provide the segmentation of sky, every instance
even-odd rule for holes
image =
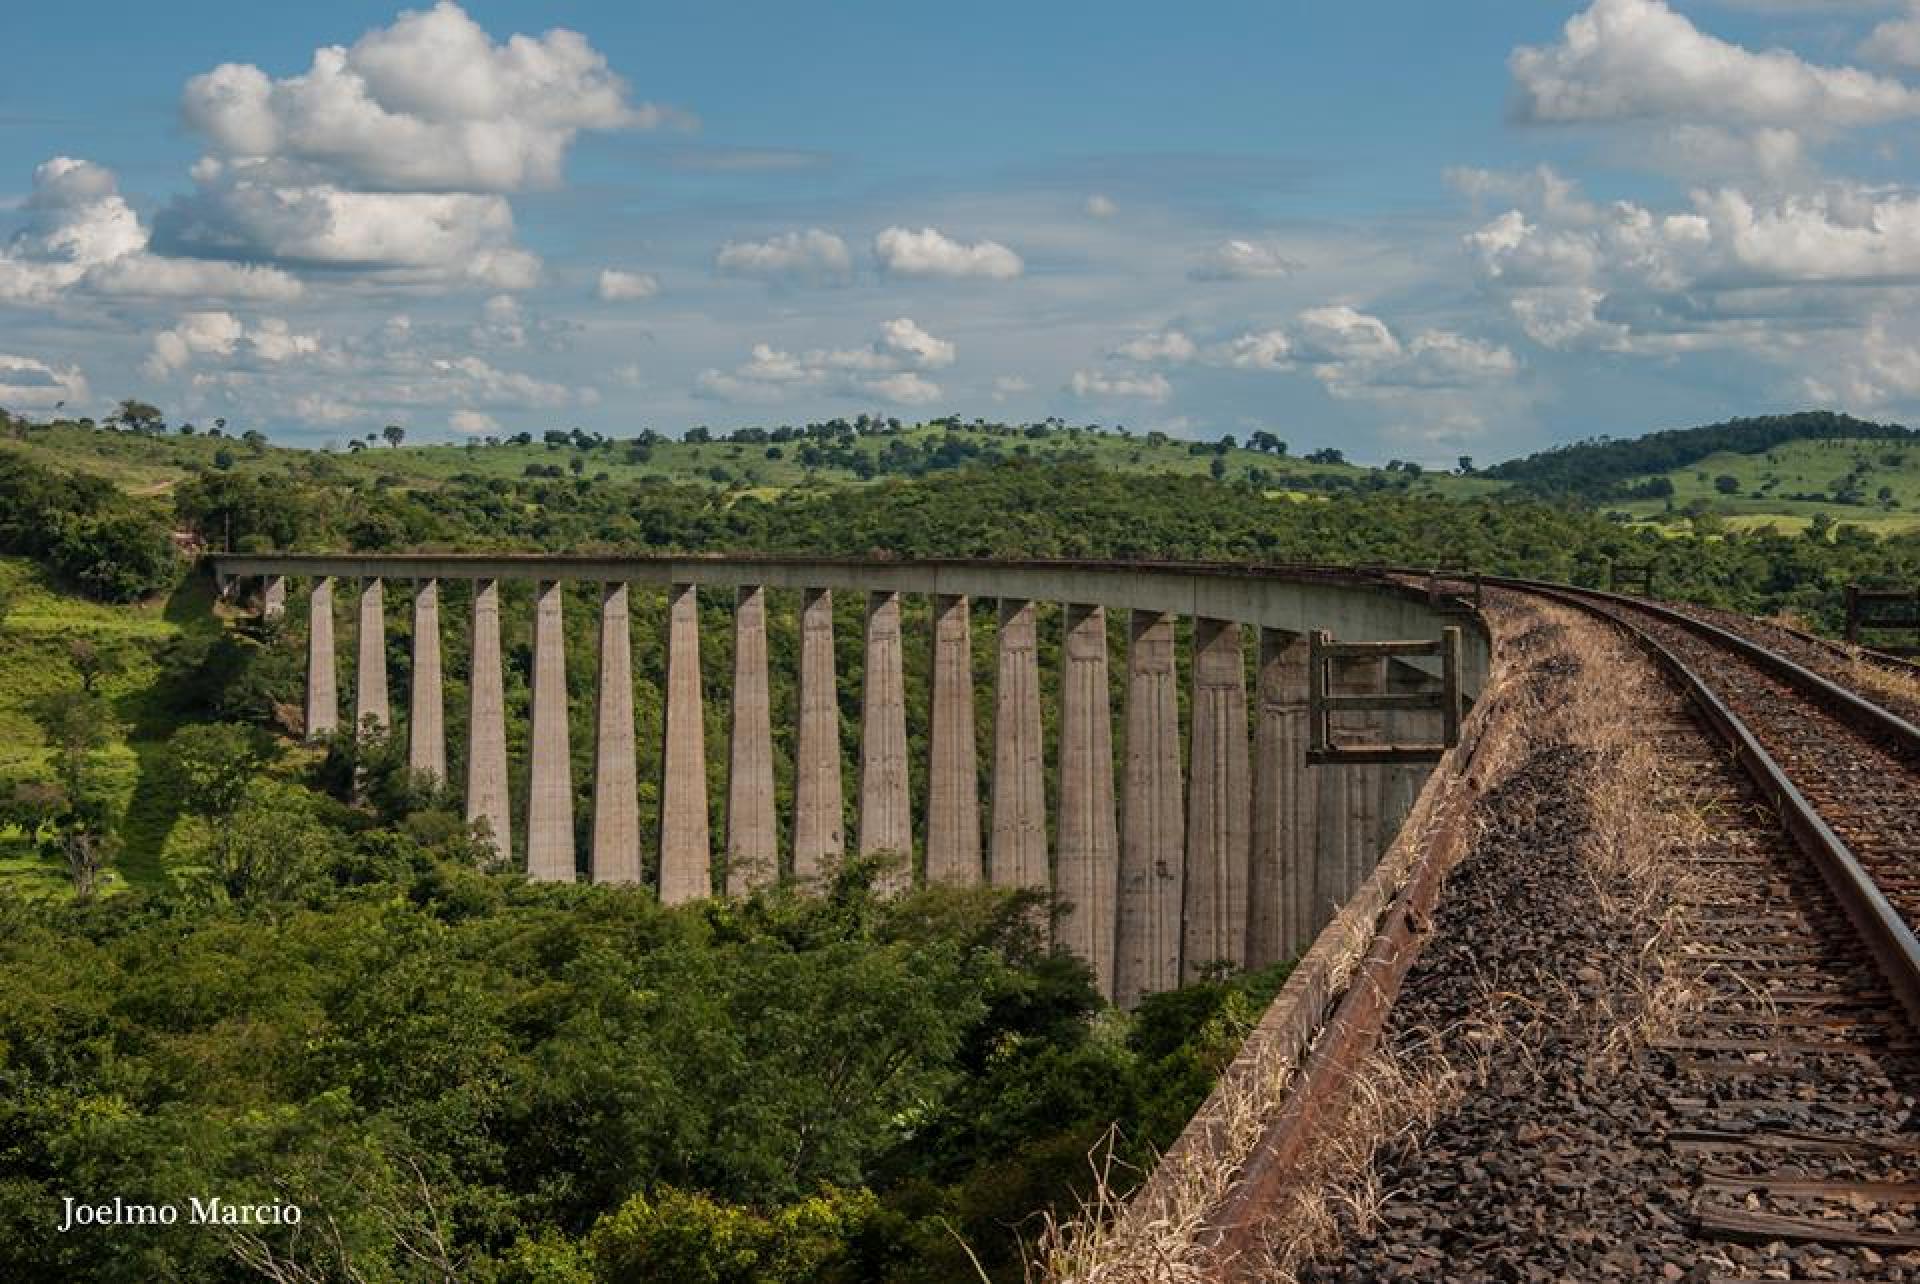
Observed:
[[[80,3],[0,12],[10,72],[0,80],[0,408],[104,416],[129,396],[183,419],[318,446],[400,423],[415,442],[578,427],[615,436],[874,415],[1115,424],[1200,439],[1270,430],[1299,451],[1333,445],[1359,461],[1496,459],[1569,440],[1820,406],[1888,420],[1920,418],[1920,0],[1496,0],[1347,4],[494,4]]]

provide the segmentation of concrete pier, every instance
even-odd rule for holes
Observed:
[[[528,877],[534,881],[572,881],[576,878],[568,720],[568,699],[565,676],[562,584],[556,580],[536,583],[526,860]]]
[[[712,896],[711,857],[696,590],[690,583],[669,588],[665,726],[660,823],[660,897],[664,904],[676,904]]]
[[[590,852],[591,881],[598,883],[639,883],[642,875],[639,827],[628,586],[623,583],[602,585],[600,621],[592,846]]]
[[[863,695],[859,827],[859,852],[864,855],[882,852],[899,854],[903,861],[881,884],[882,890],[899,891],[912,885],[912,829],[904,689],[902,670],[901,606],[898,593],[871,593],[868,603]]]
[[[1318,784],[1304,762],[1309,735],[1307,698],[1307,636],[1263,628],[1260,641],[1254,763],[1251,790],[1252,806],[1247,967],[1259,968],[1297,956],[1311,939]]]
[[[391,713],[387,678],[383,581],[377,577],[363,582],[359,598],[356,644],[355,706],[354,733],[356,738],[365,733],[370,719],[382,733],[391,727]]]
[[[429,579],[416,584],[413,605],[412,658],[408,712],[409,768],[414,774],[430,777],[439,784],[446,784],[445,727],[438,581]]]
[[[832,872],[844,854],[840,721],[836,674],[831,591],[824,589],[805,589],[800,615],[798,721],[795,757],[795,811],[793,849],[793,876],[798,880],[810,880]]]
[[[474,582],[469,721],[469,743],[465,816],[469,822],[484,822],[495,848],[497,859],[503,862],[511,856],[511,828],[500,625],[498,581],[488,579]]]
[[[753,586],[737,590],[734,617],[734,668],[728,780],[726,892],[730,895],[743,895],[778,878],[778,864],[764,588]]]
[[[1239,626],[1232,621],[1196,619],[1192,683],[1190,773],[1182,954],[1184,981],[1199,980],[1208,964],[1223,963],[1239,968],[1246,960],[1251,809],[1250,804],[1246,692]]]
[[[978,764],[976,752],[969,601],[966,597],[939,595],[933,599],[933,641],[929,751],[926,866],[927,881],[971,886],[982,881]]]
[[[637,583],[668,593],[663,726],[658,824],[660,896],[667,901],[753,891],[787,872],[811,887],[834,875],[849,845],[900,859],[883,891],[929,880],[1052,889],[1054,944],[1084,957],[1102,993],[1126,1006],[1220,964],[1262,966],[1295,955],[1376,864],[1425,775],[1425,765],[1307,767],[1306,635],[1318,629],[1346,643],[1428,639],[1459,619],[1416,587],[1332,568],[967,559],[467,554],[211,554],[221,591],[254,579],[263,618],[285,611],[287,583],[313,584],[306,707],[314,735],[334,734],[354,713],[407,732],[409,766],[435,776],[464,758],[468,816],[499,853],[541,880],[651,881],[656,857],[637,832],[643,786],[638,776],[629,594]],[[593,585],[601,606],[591,816],[574,817],[562,594],[565,584]],[[719,764],[708,764],[695,592],[724,593],[735,604],[723,835],[709,833]],[[468,745],[447,745],[441,598],[447,582],[474,589]],[[509,579],[535,589],[530,727],[508,729],[500,592]],[[800,595],[795,740],[775,723],[770,655],[768,593]],[[833,592],[860,595],[865,659],[854,781],[845,778],[855,710],[837,688]],[[411,582],[413,631],[406,708],[388,707],[384,583]],[[983,761],[969,617],[977,601],[998,604],[991,764]],[[1416,658],[1381,664],[1384,648],[1336,670],[1334,692],[1414,691],[1432,680]],[[908,711],[903,628],[903,594],[930,601],[928,707]],[[1340,740],[1428,740],[1425,711],[1352,709],[1337,716]],[[336,658],[335,581],[363,584],[352,674]],[[1038,621],[1052,601],[1063,609],[1058,701],[1040,671]],[[1461,672],[1469,699],[1487,672],[1487,636],[1467,629]],[[1128,614],[1126,677],[1110,673],[1110,611]],[[1114,762],[1118,689],[1126,690],[1125,764]],[[1190,690],[1179,657],[1182,619],[1195,628]],[[793,814],[781,809],[787,748],[793,748]],[[1243,664],[1247,629],[1258,630],[1257,678]],[[1058,764],[1045,760],[1058,717]],[[527,786],[527,816],[510,802]],[[925,725],[925,749],[907,734]]]
[[[309,605],[308,676],[307,683],[305,729],[308,740],[318,740],[338,729],[338,701],[331,577],[321,577],[313,583]]]
[[[989,857],[990,880],[995,886],[1045,888],[1048,882],[1046,810],[1045,805],[1042,713],[1037,650],[1036,611],[1033,602],[1003,598],[999,604],[994,759]]]
[[[1170,614],[1134,610],[1129,621],[1126,752],[1119,871],[1115,1001],[1129,1008],[1145,995],[1176,987],[1180,983],[1182,894],[1184,879],[1183,797],[1175,665],[1175,618]]]
[[[1067,904],[1058,926],[1059,943],[1089,964],[1103,996],[1114,997],[1118,840],[1114,792],[1114,762],[1105,611],[1102,607],[1070,604],[1065,608],[1061,687],[1060,808],[1057,835],[1056,897]]]

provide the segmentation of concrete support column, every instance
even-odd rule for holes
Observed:
[[[844,854],[842,789],[838,706],[831,591],[807,588],[804,592],[800,618],[798,714],[793,852],[794,878],[805,881],[830,872]]]
[[[966,886],[983,880],[978,799],[979,788],[974,719],[969,600],[964,596],[936,595],[933,601],[933,641],[929,752],[926,880]]]
[[[1317,818],[1317,846],[1312,928],[1316,933],[1362,882],[1376,857],[1380,796],[1380,768],[1372,765],[1327,765],[1314,768],[1318,787]],[[1378,658],[1348,657],[1331,662],[1328,686],[1329,694],[1361,694],[1380,691]],[[1375,714],[1348,712],[1332,715],[1335,738],[1350,742],[1377,738]]]
[[[265,578],[262,588],[261,607],[261,617],[266,620],[284,619],[286,608],[287,584],[285,576],[273,575]]]
[[[1039,686],[1035,608],[1032,602],[1004,598],[999,604],[998,655],[990,853],[990,881],[997,886],[1046,888],[1048,880],[1042,718]]]
[[[337,730],[338,702],[331,577],[321,577],[312,586],[310,602],[307,690],[305,727],[308,739],[317,740]]]
[[[660,894],[663,904],[676,904],[712,896],[711,863],[696,590],[692,584],[680,584],[669,588],[669,626],[667,655],[665,733],[660,830]]]
[[[553,580],[536,584],[526,861],[528,877],[535,881],[573,881],[576,876],[570,771],[568,703],[565,675],[562,583]]]
[[[1064,609],[1059,778],[1060,808],[1057,836],[1056,896],[1067,905],[1058,927],[1059,943],[1090,965],[1102,995],[1114,998],[1118,841],[1115,806],[1112,725],[1105,612],[1101,606],[1068,605]]]
[[[1305,635],[1262,629],[1252,796],[1252,825],[1249,888],[1248,967],[1259,968],[1298,956],[1312,937],[1318,784],[1304,762],[1309,734],[1307,700],[1308,639]]]
[[[412,658],[408,717],[409,767],[414,774],[431,776],[439,784],[446,783],[445,727],[438,581],[429,579],[416,584],[413,606]]]
[[[496,580],[479,580],[474,583],[466,808],[468,822],[484,822],[500,861],[510,856],[511,831],[498,584]]]
[[[1183,981],[1197,980],[1208,963],[1224,962],[1240,968],[1246,960],[1251,809],[1250,804],[1246,693],[1239,624],[1227,620],[1196,619],[1192,683],[1189,798],[1183,921]]]
[[[1176,987],[1180,982],[1181,922],[1184,876],[1184,824],[1175,661],[1175,618],[1170,614],[1133,610],[1129,623],[1126,760],[1122,809],[1115,989],[1117,1003],[1131,1008],[1142,996]]]
[[[626,583],[607,583],[602,589],[600,622],[593,822],[590,874],[593,883],[639,883],[641,871],[630,632],[629,592]]]
[[[735,633],[727,820],[727,863],[726,890],[729,895],[743,895],[776,879],[778,872],[764,588],[756,586],[738,589],[734,615]]]
[[[383,733],[392,723],[387,679],[383,579],[373,578],[363,581],[360,594],[358,614],[354,733],[356,738],[364,732],[370,718]]]
[[[877,592],[869,595],[863,692],[862,763],[860,783],[859,850],[862,855],[883,852],[898,853],[905,862],[880,884],[883,890],[900,891],[912,885],[912,835],[904,688],[902,670],[901,607],[898,592]]]

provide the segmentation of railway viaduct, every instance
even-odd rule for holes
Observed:
[[[1296,956],[1362,884],[1399,829],[1429,768],[1418,761],[1308,764],[1309,634],[1321,630],[1345,642],[1433,639],[1463,625],[1456,683],[1470,700],[1488,674],[1488,637],[1455,601],[1383,577],[1313,568],[1041,561],[265,554],[216,556],[222,586],[256,585],[263,615],[284,615],[292,581],[304,585],[310,633],[305,728],[316,738],[340,727],[334,596],[339,585],[358,586],[353,725],[390,727],[385,597],[390,587],[411,586],[412,662],[405,721],[410,766],[447,777],[440,586],[453,581],[471,586],[471,645],[464,807],[507,858],[516,834],[530,879],[635,882],[641,880],[629,587],[664,589],[667,614],[657,866],[659,897],[670,904],[826,873],[846,852],[919,854],[892,878],[1047,888],[1063,903],[1058,942],[1088,961],[1105,995],[1126,1005],[1220,963],[1255,967]],[[1346,701],[1330,725],[1363,744],[1436,738],[1437,695],[1411,713],[1403,696],[1439,689],[1435,660],[1350,655],[1327,662],[1327,692]],[[599,640],[592,803],[584,863],[577,857],[562,619],[567,609],[598,611]],[[732,601],[733,660],[724,835],[710,833],[697,594]],[[509,581],[529,582],[534,601],[525,816],[511,815],[499,595]],[[784,589],[800,613],[793,814],[776,817],[767,646],[768,593]],[[850,756],[859,801],[852,842],[845,833],[832,599],[836,593],[864,599],[864,672],[858,743]],[[997,620],[992,765],[983,790],[975,735],[971,614],[990,603]],[[903,647],[932,647],[925,798],[910,798]],[[1110,696],[1108,613],[1126,621],[1121,736]],[[1039,672],[1038,603],[1059,604],[1060,670]],[[927,598],[932,636],[912,644],[903,635],[903,595]],[[1047,811],[1042,706],[1057,715],[1056,797]],[[1191,682],[1187,725],[1180,719],[1180,668]],[[1178,645],[1180,619],[1191,620],[1191,648]]]

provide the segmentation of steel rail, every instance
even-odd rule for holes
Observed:
[[[1489,576],[1488,582],[1555,600],[1599,616],[1630,635],[1672,675],[1774,807],[1789,833],[1816,867],[1916,1029],[1920,1029],[1920,942],[1854,853],[1824,819],[1736,713],[1692,669],[1656,637],[1594,603],[1641,612],[1692,631],[1806,692],[1817,702],[1871,733],[1889,737],[1920,754],[1920,728],[1749,640],[1666,607],[1612,592]]]

